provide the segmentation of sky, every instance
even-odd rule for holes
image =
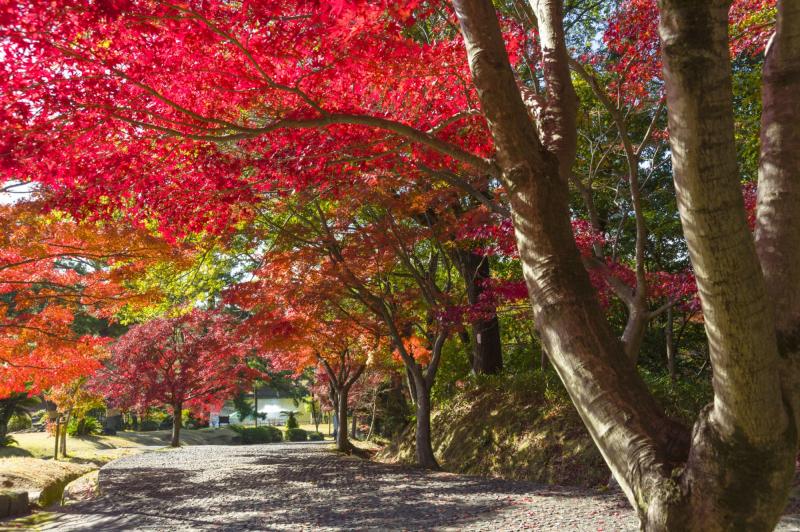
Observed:
[[[19,200],[24,199],[30,196],[33,189],[33,184],[26,184],[11,182],[5,182],[0,185],[0,190],[5,190],[12,189],[7,192],[0,192],[0,205],[5,205],[14,203]]]

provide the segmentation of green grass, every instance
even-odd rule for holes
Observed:
[[[169,445],[172,433],[168,430],[145,432],[119,432],[114,436],[103,435],[78,437],[67,436],[67,453],[72,459],[105,462],[117,458],[121,455],[120,450]],[[18,444],[0,449],[0,458],[19,457],[49,458],[53,456],[54,440],[50,434],[43,432],[39,433],[23,433],[13,434]],[[232,444],[237,435],[227,428],[205,429],[184,429],[181,433],[181,445],[225,445]]]

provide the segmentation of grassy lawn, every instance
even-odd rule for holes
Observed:
[[[104,436],[67,437],[67,451],[71,459],[97,461],[104,463],[125,454],[125,450],[139,449],[143,447],[164,446],[169,443],[171,435],[169,429],[145,432],[132,432],[122,431],[113,436]],[[17,441],[16,445],[0,449],[0,458],[19,457],[50,458],[53,453],[54,441],[52,436],[45,432],[12,434]],[[181,444],[186,445],[206,445],[215,444],[222,445],[231,444],[237,435],[226,428],[216,429],[184,429],[181,434]]]

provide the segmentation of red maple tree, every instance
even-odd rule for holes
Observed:
[[[93,388],[105,396],[112,405],[141,412],[151,407],[170,407],[173,417],[172,446],[178,446],[181,426],[181,412],[185,407],[200,414],[221,403],[261,375],[247,365],[247,357],[252,351],[232,320],[217,313],[196,310],[176,318],[158,318],[133,327],[112,345],[110,358],[103,369],[98,371],[93,378]]]

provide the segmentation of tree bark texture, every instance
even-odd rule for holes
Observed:
[[[667,418],[654,401],[606,323],[571,234],[566,184],[561,177],[558,154],[537,136],[537,129],[529,120],[506,55],[494,8],[489,0],[454,0],[475,84],[495,145],[497,162],[509,194],[519,251],[537,328],[552,363],[567,388],[587,428],[647,530],[767,530],[774,526],[784,507],[793,472],[797,442],[795,422],[789,418],[779,373],[781,366],[766,285],[746,221],[736,168],[729,55],[727,44],[727,1],[661,0],[661,26],[672,154],[678,203],[703,306],[714,372],[715,401],[702,413],[691,434]],[[557,30],[541,27],[563,21],[539,16],[540,33]]]
[[[503,43],[494,7],[486,0],[455,0],[454,4],[462,29],[475,85],[495,143],[497,159],[510,197],[517,242],[534,313],[535,323],[552,364],[565,384],[591,434],[629,499],[637,507],[637,500],[647,501],[649,489],[666,475],[671,465],[685,456],[688,435],[661,412],[607,324],[573,238],[569,216],[567,182],[560,177],[558,157],[544,147],[526,113]]]
[[[784,394],[790,402],[796,426],[800,428],[800,266],[800,165],[800,39],[800,2],[779,2],[776,34],[768,46],[763,75],[762,101],[761,150],[758,184],[758,198],[756,232],[756,245],[770,300],[773,304]]]

